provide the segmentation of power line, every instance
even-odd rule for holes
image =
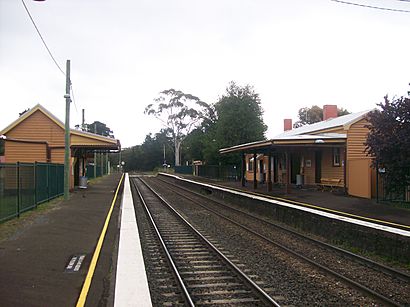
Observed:
[[[25,0],[22,0],[23,5],[28,15],[36,30],[42,41],[50,56],[54,62],[55,64],[64,76],[65,76],[65,73],[61,68],[55,59],[53,55],[47,45],[41,34],[32,17],[24,1]]]
[[[74,106],[76,110],[77,115],[78,113],[78,108],[77,110],[76,102],[74,94],[74,90],[71,82],[70,81],[70,86],[73,100]]]
[[[61,68],[60,66],[54,57],[47,45],[39,30],[34,21],[24,1],[25,0],[22,0],[23,5],[28,15],[36,30],[44,45],[53,61],[62,74],[65,76],[66,74]],[[74,93],[73,87],[70,79],[70,87],[72,95],[73,101],[75,107],[76,113],[78,113],[78,109],[77,109]]]
[[[356,6],[362,7],[375,9],[388,11],[401,12],[406,13],[410,13],[410,11],[409,10],[405,10],[389,8],[383,7],[373,6],[356,3],[344,1],[338,0],[329,0],[331,1],[344,4]],[[395,0],[397,1],[410,2],[410,1],[400,0]]]

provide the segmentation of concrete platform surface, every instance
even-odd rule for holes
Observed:
[[[273,187],[273,191],[267,192],[267,184],[258,184],[256,191],[253,187],[252,182],[247,182],[243,188],[240,181],[220,181],[196,176],[188,175],[174,174],[178,176],[196,181],[219,185],[247,192],[256,193],[287,199],[345,213],[388,222],[403,225],[410,227],[410,209],[394,207],[385,203],[377,202],[373,199],[365,199],[357,197],[348,196],[340,193],[327,191],[322,192],[315,188],[298,188],[294,186],[291,188],[290,193],[286,193],[284,187]]]
[[[116,277],[114,306],[118,307],[127,306],[143,306],[148,307],[152,306],[141,246],[135,213],[134,205],[130,187],[129,178],[127,173],[124,183],[124,190],[121,209],[121,221],[118,254]]]
[[[0,241],[0,306],[74,306],[78,298],[96,245],[120,179],[120,174],[113,174],[99,179],[87,189],[74,191],[68,201],[62,201],[41,212],[33,214],[17,225],[13,233]],[[118,226],[119,198],[113,211],[99,259],[87,298],[86,306],[110,305],[113,300],[111,272],[115,256],[113,251],[118,239]],[[0,232],[5,230],[4,223],[0,228]]]

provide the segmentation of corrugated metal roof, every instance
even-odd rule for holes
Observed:
[[[287,131],[273,137],[273,139],[281,139],[286,138],[297,135],[308,134],[317,131],[330,129],[338,127],[343,127],[355,122],[363,118],[363,117],[372,110],[363,111],[349,114],[335,118],[304,126]]]
[[[372,109],[359,112],[350,114],[304,126],[284,132],[272,138],[267,140],[241,144],[227,148],[223,148],[218,151],[221,153],[225,153],[238,151],[252,148],[265,147],[275,144],[275,142],[286,141],[295,141],[295,143],[304,141],[311,142],[317,140],[328,140],[330,143],[333,140],[342,140],[348,138],[346,133],[319,132],[335,128],[343,128],[347,130],[348,126],[364,118]]]
[[[273,139],[274,141],[277,140],[306,140],[325,139],[344,139],[348,136],[346,134],[336,133],[324,133],[323,134],[319,134],[311,135],[313,134],[293,135],[285,136],[278,138],[278,137]]]
[[[45,108],[40,104],[38,104],[32,108],[17,119],[5,128],[0,131],[0,135],[5,135],[23,121],[32,115],[34,112],[39,111],[44,114],[54,122],[63,129],[65,129],[65,124]],[[87,138],[91,138],[103,141],[114,144],[118,144],[118,140],[116,139],[100,135],[88,132],[86,132],[70,128],[70,133],[82,136]]]

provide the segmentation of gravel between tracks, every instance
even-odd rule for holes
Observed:
[[[300,305],[330,305],[335,306],[358,305],[365,306],[379,305],[372,299],[354,290],[332,277],[326,276],[319,271],[279,250],[247,233],[240,229],[192,203],[171,192],[161,183],[152,178],[148,181],[155,186],[165,196],[177,206],[180,211],[201,229],[205,230],[208,235],[217,239],[224,248],[240,259],[258,276],[266,283],[260,286],[273,289],[272,294],[283,297],[284,304]],[[359,280],[364,278],[369,279],[376,278],[371,273],[363,275],[358,267],[347,265],[345,259],[341,258],[326,251],[322,251],[317,257],[322,258],[323,262],[337,265]],[[261,224],[258,228],[259,232],[267,234],[273,239],[288,242],[294,248],[307,254],[314,252],[317,253],[317,249],[311,249],[307,243],[301,243],[282,233],[273,232],[271,228]],[[247,224],[254,222],[244,218],[237,214],[232,214],[235,220]],[[380,279],[380,275],[376,277],[380,286],[386,286],[385,279]],[[399,301],[406,302],[406,292]],[[393,294],[397,296],[401,294],[396,290]]]
[[[146,271],[153,306],[184,306],[184,300],[180,292],[173,275],[156,237],[151,226],[148,221],[141,203],[133,187],[132,188],[133,197],[134,203],[134,207],[137,219],[138,226],[138,230],[140,234],[140,239]]]

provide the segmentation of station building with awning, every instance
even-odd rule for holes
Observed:
[[[0,132],[0,140],[3,149],[0,158],[0,163],[14,163],[18,162],[25,163],[43,162],[64,164],[65,140],[65,124],[56,117],[41,105],[38,104],[23,114]],[[70,129],[70,189],[79,184],[79,178],[87,176],[86,171],[88,163],[96,166],[96,161],[94,161],[95,153],[98,153],[100,166],[108,169],[108,153],[120,150],[121,146],[119,140],[75,129]]]
[[[292,186],[322,186],[326,185],[343,189],[348,195],[370,198],[376,194],[375,170],[371,166],[372,158],[367,155],[365,142],[369,131],[366,116],[370,111],[364,111],[337,117],[337,105],[324,105],[323,121],[293,129],[291,119],[284,119],[284,132],[271,139],[238,145],[227,148],[220,149],[221,154],[238,152],[242,154],[242,185],[249,181],[256,189],[259,183],[265,183],[269,192],[274,184],[283,185],[288,193]]]

